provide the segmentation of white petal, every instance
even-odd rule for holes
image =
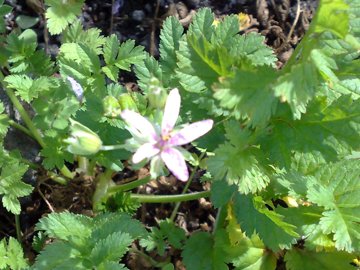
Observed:
[[[143,145],[135,152],[135,153],[132,158],[133,163],[138,163],[145,159],[151,158],[160,152],[160,149],[156,147],[152,144],[151,143],[147,143]]]
[[[179,115],[180,108],[181,102],[181,98],[179,92],[177,88],[171,90],[167,98],[165,106],[161,129],[163,135],[165,135],[169,133],[174,127],[176,122]]]
[[[176,149],[174,148],[168,148],[163,151],[160,153],[162,159],[167,167],[173,174],[177,178],[182,181],[187,181],[189,177],[189,175],[185,160],[181,153]]]
[[[185,127],[173,135],[168,142],[169,145],[176,146],[183,145],[193,141],[198,138],[210,131],[213,125],[213,120],[209,119],[207,120],[199,121],[191,124]]]
[[[152,124],[144,117],[138,113],[130,110],[125,110],[121,112],[121,116],[124,120],[130,127],[135,129],[143,136],[145,136],[149,138],[149,139],[156,140],[157,136],[154,128]]]

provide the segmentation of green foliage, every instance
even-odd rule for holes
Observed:
[[[0,151],[0,166],[1,170],[0,181],[0,195],[2,195],[2,203],[5,208],[10,212],[14,214],[20,214],[21,208],[19,198],[31,194],[33,189],[31,185],[27,184],[22,181],[22,177],[28,169],[28,166],[20,162],[18,158],[15,154],[9,153],[1,147]]]
[[[357,269],[350,264],[355,257],[345,252],[316,252],[299,249],[293,249],[285,254],[285,258],[287,269],[292,270],[296,270],[307,269],[311,270],[322,269],[345,270],[352,270]]]
[[[235,122],[229,122],[225,127],[226,136],[228,140],[225,144],[219,146],[215,151],[215,157],[210,157],[207,162],[208,166],[208,169],[214,178],[220,181],[225,178],[226,182],[230,185],[237,185],[239,192],[246,194],[249,193],[255,193],[256,191],[264,189],[270,180],[268,173],[265,166],[265,159],[262,163],[258,162],[261,160],[261,153],[257,147],[253,143],[253,139],[249,130],[241,129],[239,125]]]
[[[143,247],[148,251],[152,251],[152,250],[156,249],[159,255],[163,256],[168,245],[169,244],[177,249],[181,249],[183,246],[183,242],[185,239],[185,232],[183,229],[176,227],[172,221],[167,219],[160,222],[159,224],[159,228],[153,227],[149,236],[145,239],[141,239],[140,244]]]
[[[145,236],[146,232],[139,222],[132,219],[127,214],[106,214],[91,218],[85,216],[72,214],[68,212],[53,213],[41,219],[37,226],[37,230],[44,230],[49,237],[57,239],[51,244],[47,245],[37,258],[35,263],[32,268],[35,269],[71,269],[89,269],[93,268],[102,269],[110,269],[110,264],[113,269],[127,269],[117,263],[127,251],[129,246],[133,241],[141,236]]]
[[[8,130],[9,126],[8,120],[8,116],[4,113],[5,109],[3,104],[4,103],[0,102],[0,139],[2,140],[5,136]]]
[[[211,235],[204,232],[195,233],[186,241],[184,249],[182,253],[183,260],[187,270],[193,270],[202,269],[207,270],[227,270],[228,268],[224,261],[224,257],[226,253],[222,248],[222,247],[217,245],[216,240]]]
[[[3,270],[10,269],[15,270],[28,269],[28,264],[26,260],[25,258],[24,260],[24,253],[22,248],[20,244],[17,240],[12,237],[9,237],[8,242],[5,238],[0,241],[0,269],[5,269]]]
[[[4,5],[4,1],[2,1],[4,0],[0,1],[0,34],[1,34],[5,32],[5,24],[3,18],[4,16],[12,11],[12,7],[5,4]]]
[[[59,34],[64,30],[67,26],[75,21],[78,15],[80,15],[82,6],[83,6],[84,0],[65,0],[61,1],[55,0],[45,0],[45,5],[49,6],[46,11],[47,24],[49,31],[52,35]]]

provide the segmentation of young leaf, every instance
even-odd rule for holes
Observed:
[[[213,28],[214,15],[211,10],[210,8],[203,8],[198,11],[193,19],[193,20],[189,27],[189,34],[200,37],[202,36],[208,41],[210,41],[213,33]]]
[[[165,252],[167,246],[167,242],[175,248],[179,249],[182,247],[183,243],[182,243],[185,239],[185,233],[182,229],[177,227],[169,220],[164,220],[159,223],[159,228],[155,228],[155,227],[151,229],[151,234],[146,238],[140,240],[140,245],[148,251],[154,250],[156,248],[159,255],[163,256]]]
[[[0,269],[11,269],[15,270],[28,269],[28,264],[26,259],[24,259],[24,253],[20,243],[15,239],[13,237],[9,237],[8,242],[7,244],[6,238],[2,239],[0,242]]]
[[[49,6],[47,10],[45,15],[48,20],[47,25],[49,29],[50,34],[54,35],[59,34],[70,24],[75,21],[77,16],[81,14],[81,9],[84,3],[84,0],[66,0],[62,1],[54,0],[45,0],[45,4]]]
[[[150,54],[145,54],[145,59],[141,62],[135,65],[135,72],[138,79],[138,85],[146,94],[148,91],[150,81],[153,77],[157,78],[161,83],[162,79],[162,71],[159,65],[159,64],[154,57],[149,55]]]
[[[11,157],[6,153],[2,153],[3,156],[1,160],[0,190],[0,194],[2,195],[2,202],[5,208],[10,212],[14,214],[20,214],[21,210],[19,199],[17,198],[29,195],[32,191],[33,187],[25,183],[21,179],[22,177],[28,169],[28,166],[19,162],[18,160]]]

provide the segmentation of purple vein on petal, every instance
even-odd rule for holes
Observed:
[[[185,127],[173,135],[169,141],[169,145],[176,146],[184,145],[193,141],[210,131],[213,125],[213,120],[209,119],[207,120],[199,121],[191,124]]]
[[[132,160],[134,163],[138,163],[145,159],[151,158],[152,157],[156,155],[160,152],[160,149],[154,146],[154,144],[150,143],[146,143],[139,147],[138,149],[135,153],[132,158]]]
[[[139,133],[152,139],[155,140],[157,136],[155,130],[153,126],[146,118],[142,116],[138,113],[130,110],[125,110],[121,112],[121,116],[127,124],[131,127],[135,128]]]
[[[174,148],[168,148],[164,150],[163,150],[160,155],[166,166],[173,174],[177,178],[182,181],[187,181],[189,177],[189,175],[185,160],[181,152]]]
[[[164,112],[161,129],[162,129],[162,134],[164,135],[169,133],[174,127],[178,117],[180,109],[181,102],[181,98],[179,92],[177,88],[176,88],[172,90],[171,90],[167,98],[165,107]]]

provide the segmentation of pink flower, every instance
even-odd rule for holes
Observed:
[[[179,115],[181,100],[178,89],[175,88],[170,92],[166,101],[161,127],[154,125],[144,117],[134,111],[124,110],[120,115],[128,125],[130,131],[136,140],[142,144],[136,151],[132,158],[133,163],[138,163],[146,159],[152,159],[151,167],[159,167],[161,162],[165,163],[166,167],[181,181],[187,181],[189,176],[188,170],[186,164],[185,159],[179,146],[184,145],[191,142],[207,133],[213,127],[213,120],[210,119],[196,122],[188,125],[179,130],[174,130],[175,124]]]

